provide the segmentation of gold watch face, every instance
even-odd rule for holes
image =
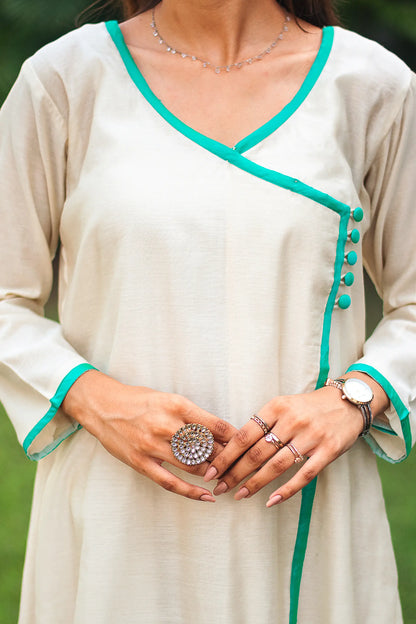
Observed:
[[[357,404],[357,405],[370,403],[374,396],[370,386],[360,379],[354,378],[348,378],[344,384],[343,391],[347,399],[353,403]]]

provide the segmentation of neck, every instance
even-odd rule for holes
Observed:
[[[275,0],[164,0],[155,8],[155,16],[158,28],[163,38],[175,47],[199,56],[207,58],[220,65],[230,64],[246,56],[250,56],[266,46],[277,36],[284,22],[285,12]]]

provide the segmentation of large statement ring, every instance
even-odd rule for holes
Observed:
[[[265,440],[270,443],[271,443],[275,446],[278,451],[282,449],[285,445],[284,444],[273,432],[270,432],[265,435]]]
[[[270,428],[264,420],[260,418],[257,414],[254,414],[250,419],[254,421],[260,426],[264,433],[265,434],[267,434],[269,432]]]
[[[293,444],[287,443],[286,445],[289,450],[291,451],[294,456],[294,462],[296,463],[300,463],[304,460],[304,456],[300,453],[299,452]]]
[[[191,423],[180,428],[173,436],[171,440],[171,446],[173,454],[177,460],[189,466],[201,464],[208,459],[212,452],[214,447],[214,436],[208,428],[198,423]]]

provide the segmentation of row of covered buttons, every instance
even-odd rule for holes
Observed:
[[[336,305],[342,309],[346,309],[350,307],[351,303],[351,297],[347,294],[343,294],[336,300]],[[344,261],[350,266],[354,266],[358,259],[357,253],[352,250],[345,254]],[[362,221],[364,215],[362,207],[358,207],[351,210],[351,218],[356,222]],[[358,229],[354,228],[348,233],[348,237],[353,244],[357,244],[360,240],[360,233]],[[351,286],[354,282],[354,274],[349,271],[340,278],[347,287]]]

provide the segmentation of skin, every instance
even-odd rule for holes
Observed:
[[[166,47],[159,44],[150,27],[151,11],[131,19],[120,26],[133,57],[152,90],[172,113],[194,129],[231,147],[274,116],[294,97],[307,74],[317,54],[322,38],[322,30],[302,22],[308,33],[303,32],[292,19],[287,32],[271,54],[262,60],[244,68],[218,74],[211,70],[203,69],[200,63],[167,53]],[[162,37],[180,51],[192,53],[217,65],[224,65],[248,58],[264,50],[280,33],[284,20],[285,13],[274,0],[258,0],[251,2],[244,0],[164,0],[155,10],[156,24]]]
[[[140,386],[127,386],[100,372],[91,370],[83,374],[70,389],[63,403],[63,409],[101,442],[112,455],[166,489],[189,498],[211,502],[216,500],[206,487],[189,484],[186,473],[202,476],[206,482],[219,479],[213,494],[218,495],[240,486],[234,495],[236,501],[252,496],[293,465],[295,455],[286,447],[279,451],[264,439],[262,429],[252,419],[240,430],[204,410],[185,397]],[[302,30],[292,18],[288,31],[273,52],[261,61],[227,73],[216,74],[197,63],[168,53],[153,35],[150,27],[151,11],[124,22],[121,27],[126,43],[150,87],[170,111],[196,130],[231,147],[278,113],[298,91],[318,52],[322,35],[321,29],[301,21]],[[180,51],[194,54],[217,65],[225,65],[253,56],[266,48],[281,30],[285,13],[274,0],[164,0],[156,9],[156,23],[163,38]],[[256,412],[284,443],[292,443],[301,454],[308,457],[293,477],[270,496],[267,506],[272,506],[291,497],[314,478],[317,474],[355,443],[363,427],[361,411],[343,398],[336,388],[326,387],[307,394],[272,398]],[[216,443],[210,461],[195,467],[187,467],[175,460],[170,447],[170,438],[183,424],[199,422],[212,430]],[[343,377],[359,377],[370,385],[374,393],[372,404],[373,415],[381,419],[389,401],[384,391],[374,380],[362,373],[351,373]],[[176,466],[183,470],[183,479],[172,474],[164,464]]]
[[[260,409],[257,413],[283,443],[291,443],[299,453],[308,458],[292,478],[271,494],[266,504],[269,507],[288,499],[309,483],[330,463],[350,448],[356,441],[363,428],[361,411],[348,401],[342,399],[342,394],[337,388],[325,387],[306,394],[275,397]],[[221,494],[240,484],[238,491],[233,495],[236,500],[248,498],[293,466],[294,454],[286,447],[277,452],[273,444],[265,441],[262,431],[258,424],[251,420],[238,431],[224,449],[212,462],[204,478],[206,482],[216,477],[219,481],[214,491],[215,496]],[[343,378],[353,377],[362,379],[373,389],[374,397],[371,406],[374,415],[381,418],[389,402],[384,390],[372,379],[364,374],[355,372],[346,374]],[[241,484],[254,470],[254,474],[248,480]]]

